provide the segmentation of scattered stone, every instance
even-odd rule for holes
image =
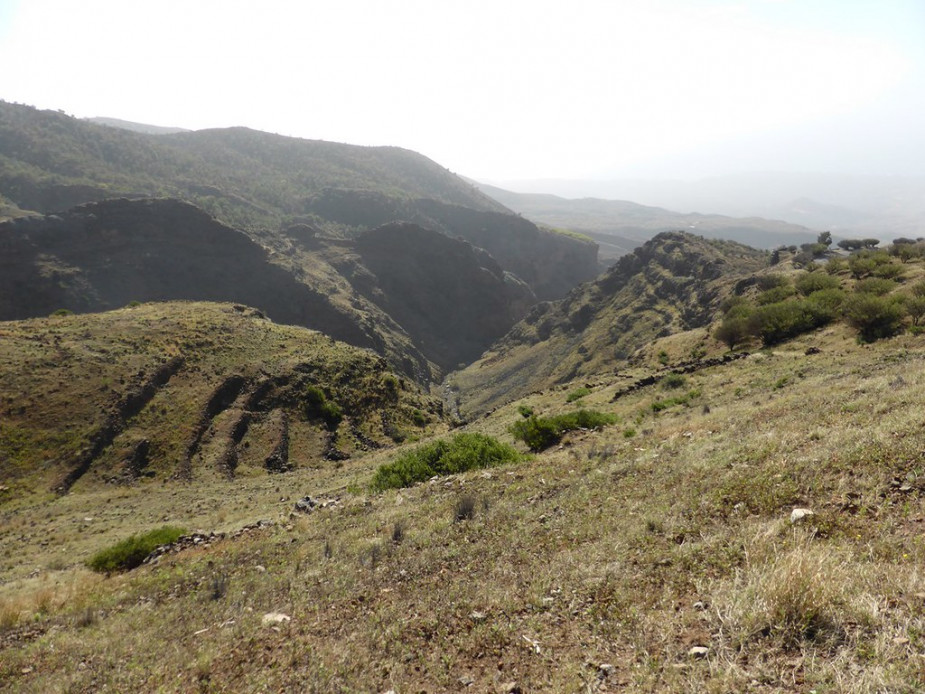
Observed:
[[[472,611],[469,616],[473,621],[478,622],[484,621],[488,617],[484,612],[476,611]]]
[[[688,652],[688,656],[692,658],[705,658],[709,652],[709,648],[704,646],[692,646]]]
[[[811,346],[805,350],[805,355],[813,355],[821,353],[821,349],[817,347],[813,346]]]
[[[504,683],[501,685],[500,692],[503,694],[522,694],[523,691],[519,684],[515,681]]]
[[[285,614],[276,612],[270,612],[263,615],[262,620],[262,625],[269,625],[286,623],[291,621],[291,617]]]
[[[598,672],[598,676],[602,679],[612,676],[616,671],[615,666],[609,663],[602,663],[597,667]]]
[[[264,573],[268,570],[262,565],[256,565],[255,570],[260,573]]]
[[[910,643],[910,639],[903,637],[896,637],[891,641],[895,644],[898,645],[905,645],[909,643]]]
[[[304,513],[309,513],[313,511],[317,504],[317,503],[311,496],[306,496],[295,503],[294,508],[296,511]]]
[[[695,610],[702,611],[707,609],[707,604],[702,601],[698,601],[693,604],[693,607]]]
[[[458,680],[459,684],[464,687],[469,687],[475,682],[474,678],[470,675],[462,675]]]
[[[803,521],[809,516],[816,515],[812,510],[805,508],[794,508],[790,515],[790,520],[791,524],[795,524],[799,523]]]

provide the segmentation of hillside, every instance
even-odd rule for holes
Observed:
[[[559,298],[578,282],[592,278],[597,273],[595,244],[537,229],[441,166],[419,154],[395,147],[364,147],[287,137],[241,128],[233,128],[162,134],[146,134],[75,119],[57,112],[0,102],[0,194],[22,209],[51,214],[87,202],[119,197],[172,197],[191,202],[222,221],[245,232],[261,245],[279,251],[286,247],[285,229],[295,224],[310,224],[330,236],[348,237],[396,220],[412,221],[452,236],[459,236],[489,251],[504,269],[522,277],[540,298]]]
[[[106,483],[183,480],[201,483],[319,464],[390,444],[441,419],[439,404],[390,371],[385,361],[371,352],[340,343],[321,333],[274,323],[258,311],[239,304],[192,303],[147,303],[114,311],[0,323],[0,481],[6,492],[5,501],[43,499],[51,492],[104,490]]]
[[[713,241],[682,232],[663,232],[624,257],[598,279],[575,288],[564,300],[539,304],[479,360],[447,379],[461,401],[461,412],[468,417],[536,390],[619,368],[638,350],[656,339],[710,325],[736,281],[768,264],[765,253],[731,242]]]
[[[238,302],[261,309],[274,321],[312,328],[354,345],[374,349],[404,373],[424,383],[462,362],[468,363],[520,318],[535,300],[529,288],[505,273],[490,256],[466,243],[413,225],[394,225],[372,230],[353,240],[326,240],[309,227],[289,227],[278,251],[269,253],[241,232],[220,223],[192,205],[178,201],[141,199],[95,202],[53,215],[28,217],[0,225],[0,320],[45,316],[59,309],[81,312],[110,310],[134,301],[197,300]]]
[[[782,245],[787,246],[813,242],[818,233],[800,225],[758,217],[736,218],[717,214],[683,213],[626,201],[591,198],[569,199],[553,195],[516,193],[492,186],[478,184],[479,189],[507,207],[538,223],[586,234],[599,243],[601,262],[608,264],[661,232],[682,229],[706,238],[730,240],[757,248],[769,249]]]
[[[455,475],[398,491],[372,494],[367,486],[378,464],[395,459],[395,451],[381,451],[335,463],[299,463],[292,473],[208,479],[205,466],[193,468],[200,484],[143,482],[130,486],[76,484],[71,493],[45,503],[21,503],[18,488],[0,491],[0,538],[5,551],[0,567],[0,682],[9,691],[187,690],[432,691],[542,692],[595,691],[914,692],[921,686],[924,622],[921,523],[925,517],[921,414],[925,405],[921,337],[906,335],[860,347],[846,326],[837,325],[772,349],[687,374],[685,388],[700,391],[694,403],[655,408],[673,393],[658,380],[630,390],[650,375],[601,377],[579,404],[614,414],[618,423],[599,431],[572,432],[559,445],[503,468]],[[109,577],[91,573],[82,563],[103,546],[169,522],[203,532],[150,565]],[[579,380],[500,408],[469,428],[510,440],[507,430],[526,405],[545,416],[573,410],[567,396]],[[54,332],[70,347],[68,318],[33,322],[32,336]],[[82,385],[44,366],[42,395]],[[294,502],[307,494],[320,501],[313,513],[293,513]],[[195,340],[232,339],[233,335],[211,330]],[[267,326],[259,317],[237,317],[245,326]],[[650,344],[653,351],[673,349],[667,337]],[[458,520],[458,509],[468,498],[472,516]],[[112,313],[120,319],[151,306]],[[38,349],[43,343],[26,339],[23,348]]]

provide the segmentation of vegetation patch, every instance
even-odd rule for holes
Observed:
[[[102,550],[96,554],[87,562],[87,566],[93,571],[106,574],[130,570],[142,564],[145,558],[158,547],[175,542],[187,532],[183,528],[167,525],[140,535],[133,535],[118,543]]]
[[[512,447],[484,434],[463,432],[448,439],[441,439],[419,447],[403,454],[394,461],[378,467],[371,483],[372,490],[379,491],[394,488],[408,487],[436,476],[455,474],[470,470],[491,467],[520,460],[520,454]]]
[[[699,397],[702,392],[698,389],[693,389],[685,393],[674,397],[657,400],[650,405],[653,412],[657,413],[670,408],[681,405],[689,405],[691,401]]]
[[[591,393],[590,389],[586,387],[580,387],[568,393],[566,400],[569,404],[583,398]]]
[[[524,442],[533,451],[541,451],[557,443],[565,432],[580,429],[599,430],[616,421],[616,416],[593,410],[582,409],[572,412],[550,417],[537,417],[533,415],[512,425],[509,430],[516,438]]]

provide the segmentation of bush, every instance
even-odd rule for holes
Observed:
[[[749,323],[751,332],[760,337],[765,346],[776,344],[817,328],[831,321],[833,317],[832,313],[816,302],[805,299],[780,302],[761,307],[754,312]]]
[[[682,405],[689,405],[690,402],[701,395],[701,391],[697,389],[693,389],[682,395],[655,401],[650,405],[653,412],[657,413],[675,406]]]
[[[889,279],[877,277],[871,277],[858,281],[855,286],[855,292],[871,294],[878,296],[886,295],[896,288],[896,283]]]
[[[660,384],[663,389],[675,389],[684,387],[686,385],[687,381],[686,377],[681,374],[673,373],[667,375],[661,379]]]
[[[434,477],[464,472],[473,469],[481,469],[519,460],[521,455],[512,447],[502,443],[492,437],[479,433],[457,433],[450,439],[440,439],[402,454],[395,461],[379,466],[370,485],[375,491],[407,487]]]
[[[838,288],[816,290],[806,298],[815,304],[824,311],[830,313],[832,320],[838,315],[846,295],[844,291]]]
[[[145,558],[153,551],[160,546],[172,543],[185,534],[186,530],[173,526],[164,526],[141,535],[134,535],[116,544],[97,553],[87,562],[87,566],[94,571],[108,574],[121,571],[128,571],[142,564]]]
[[[781,285],[765,291],[759,294],[756,298],[758,305],[762,306],[779,302],[788,298],[795,293],[795,289],[789,285]]]
[[[534,409],[530,406],[522,404],[518,406],[518,412],[521,416],[525,418],[529,417],[534,414]]]
[[[795,283],[797,291],[804,296],[808,296],[817,291],[840,288],[840,281],[829,275],[818,272],[802,274]]]
[[[745,341],[751,336],[750,321],[754,310],[752,306],[746,303],[737,303],[730,308],[713,335],[731,350],[737,345]]]
[[[541,451],[557,443],[565,432],[580,429],[600,429],[606,425],[613,424],[616,420],[616,416],[592,410],[581,409],[577,411],[547,418],[540,418],[532,416],[527,419],[516,422],[510,429],[511,433],[518,439],[524,442],[533,451]]]
[[[327,428],[332,431],[336,430],[343,418],[343,413],[340,407],[334,402],[328,399],[324,391],[318,386],[311,385],[305,388],[303,396],[305,403],[305,413],[308,418],[312,419],[319,418],[323,420]]]
[[[826,272],[830,275],[836,275],[845,270],[847,266],[847,262],[845,259],[838,257],[834,257],[829,259],[825,266]]]
[[[844,309],[845,320],[857,330],[861,341],[870,342],[895,335],[901,328],[906,312],[901,300],[897,297],[888,297],[880,296],[870,293],[859,292],[851,295],[846,299]]]
[[[582,387],[572,391],[567,395],[566,402],[571,403],[576,401],[590,394],[591,390],[586,387]]]
[[[893,264],[889,254],[884,251],[863,250],[853,255],[848,261],[849,268],[853,277],[860,279],[868,275],[874,274],[881,266]]]

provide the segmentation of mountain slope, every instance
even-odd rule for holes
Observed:
[[[59,309],[82,312],[114,309],[133,301],[198,300],[239,302],[261,309],[274,321],[313,328],[356,346],[374,349],[405,373],[423,384],[442,371],[475,358],[524,314],[535,299],[528,287],[505,273],[490,256],[467,243],[411,224],[387,226],[369,231],[354,240],[326,240],[307,227],[289,228],[280,252],[269,253],[241,232],[224,225],[190,204],[174,200],[119,200],[87,204],[56,215],[32,216],[0,225],[0,320],[45,316]]]
[[[460,392],[461,410],[465,416],[480,412],[538,389],[607,371],[628,359],[634,352],[655,339],[709,324],[735,280],[768,264],[765,253],[731,242],[709,240],[683,232],[664,232],[620,260],[597,280],[577,287],[562,301],[540,303],[478,361],[450,378]]]
[[[60,113],[0,102],[0,193],[22,209],[50,213],[87,202],[116,197],[170,196],[190,201],[222,221],[244,231],[261,245],[278,250],[286,246],[283,230],[295,223],[309,223],[330,235],[345,237],[397,220],[413,221],[452,236],[459,236],[490,251],[505,269],[522,276],[542,299],[561,296],[576,283],[596,274],[596,245],[539,230],[452,173],[422,155],[396,147],[364,147],[286,137],[239,127],[168,134],[145,134],[74,119]]]

